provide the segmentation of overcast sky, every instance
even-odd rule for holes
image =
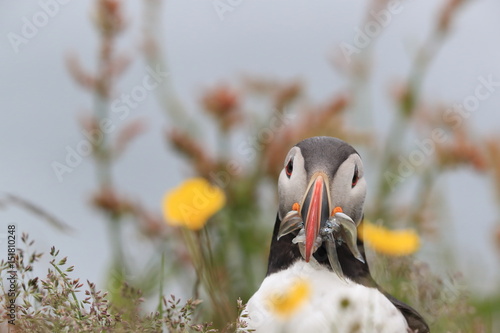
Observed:
[[[82,138],[77,118],[92,107],[92,96],[77,86],[69,75],[64,60],[69,53],[77,54],[85,68],[95,69],[98,39],[91,21],[93,1],[22,1],[0,0],[0,99],[4,115],[0,125],[0,191],[19,195],[43,207],[76,229],[75,233],[69,236],[60,233],[26,212],[15,208],[0,210],[0,224],[17,223],[19,232],[28,231],[37,242],[37,248],[44,251],[54,244],[77,266],[75,275],[102,283],[109,258],[105,221],[88,204],[89,195],[96,186],[92,161],[88,157],[60,182],[50,166],[52,162],[65,160],[67,146],[76,147]],[[169,0],[162,7],[162,45],[168,52],[169,74],[182,100],[190,107],[194,107],[204,87],[219,82],[233,82],[246,73],[286,79],[300,78],[305,82],[312,101],[319,101],[346,86],[345,78],[332,69],[331,60],[342,42],[353,43],[368,1],[326,0],[307,1],[301,0],[241,0],[230,12],[218,13],[211,0]],[[500,3],[496,0],[477,0],[466,6],[453,25],[451,35],[433,63],[424,84],[424,95],[433,102],[460,102],[473,93],[481,77],[493,77],[500,82]],[[459,251],[460,266],[467,275],[471,267],[486,267],[485,279],[477,287],[490,288],[500,277],[498,259],[494,254],[491,232],[499,213],[493,201],[493,188],[487,179],[466,171],[457,171],[439,182],[451,212],[449,240]],[[374,128],[386,131],[391,116],[389,91],[392,84],[406,77],[414,52],[426,37],[443,1],[429,0],[405,1],[378,40],[373,61],[375,78],[371,85],[375,111]],[[174,186],[189,174],[182,169],[183,163],[164,150],[163,131],[170,125],[152,93],[133,110],[132,118],[145,116],[149,125],[149,131],[133,144],[115,168],[116,181],[120,188],[141,198],[147,206],[156,209],[165,190]],[[120,40],[120,48],[134,60],[117,85],[115,93],[128,92],[148,73],[140,50],[142,1],[125,1],[128,29]],[[497,133],[500,128],[500,89],[497,90],[466,121],[482,133]],[[41,3],[51,3],[51,15],[44,21]],[[21,42],[13,42],[14,35],[21,36],[27,31],[31,33]],[[41,26],[32,31],[25,27],[38,19]]]

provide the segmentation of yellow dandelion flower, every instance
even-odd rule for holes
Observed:
[[[210,184],[205,178],[193,178],[185,181],[181,185],[167,193],[162,200],[162,208],[165,220],[169,224],[175,226],[182,226],[192,230],[199,230],[206,224],[207,220],[224,206],[226,200],[224,192],[219,188]]]
[[[274,293],[269,296],[267,300],[269,305],[270,310],[276,314],[283,317],[288,317],[297,311],[300,307],[309,297],[311,292],[311,288],[309,283],[302,279],[298,279],[295,281],[284,290],[279,291]]]
[[[404,230],[390,230],[383,227],[375,225],[365,219],[364,221],[358,228],[358,233],[359,237],[371,246],[376,251],[384,254],[396,256],[408,255],[417,251],[420,245],[420,241],[419,237],[415,231],[410,229]]]

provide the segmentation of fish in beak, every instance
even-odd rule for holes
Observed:
[[[287,234],[299,230],[297,236],[291,241],[299,245],[299,249],[306,262],[310,261],[312,256],[315,252],[322,244],[325,246],[331,267],[339,276],[343,276],[342,270],[338,258],[336,249],[337,243],[345,242],[356,259],[365,262],[356,244],[357,230],[355,222],[347,215],[343,213],[341,207],[336,207],[332,209],[331,204],[329,188],[329,179],[327,175],[320,172],[312,176],[301,204],[296,203],[282,220],[278,234],[278,239]]]

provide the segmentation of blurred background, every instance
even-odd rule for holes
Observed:
[[[405,296],[406,289],[392,280],[403,269],[421,282],[406,281],[419,289],[405,299],[439,327],[445,327],[431,310],[440,304],[466,302],[472,320],[453,331],[500,331],[500,134],[500,42],[500,4],[497,0],[345,1],[302,1],[188,0],[0,1],[0,95],[4,111],[0,145],[0,218],[2,225],[17,223],[18,232],[28,232],[37,251],[46,253],[54,245],[76,266],[72,276],[90,280],[113,294],[112,286],[126,281],[144,291],[147,311],[155,309],[159,280],[166,295],[175,294],[184,299],[196,295],[196,260],[189,242],[203,236],[210,240],[215,259],[214,273],[234,306],[238,296],[247,301],[265,275],[268,246],[276,212],[276,179],[288,149],[302,139],[316,134],[340,137],[356,147],[364,159],[368,185],[366,218],[391,229],[412,228],[420,234],[420,251],[402,259],[370,252],[374,273],[387,289]],[[201,175],[226,191],[227,205],[200,233],[182,231],[165,223],[162,213],[162,196],[189,178]],[[455,298],[443,301],[439,285],[448,285]],[[42,258],[33,274],[44,274],[50,258]],[[210,293],[202,280],[201,297]]]

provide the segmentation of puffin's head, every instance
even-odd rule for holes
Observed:
[[[361,158],[354,148],[340,139],[329,137],[313,137],[302,141],[292,148],[285,159],[284,168],[280,174],[278,184],[279,206],[279,217],[281,221],[291,211],[297,210],[304,224],[305,238],[305,258],[307,262],[314,251],[314,244],[320,232],[329,218],[339,212],[346,214],[358,226],[363,216],[363,206],[366,193],[366,186]]]

